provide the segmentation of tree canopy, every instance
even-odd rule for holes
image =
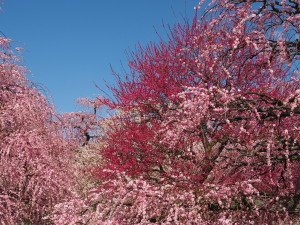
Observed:
[[[3,184],[0,188],[0,209],[6,210],[0,216],[0,221],[6,223],[25,220],[35,223],[45,218],[55,224],[268,224],[299,223],[300,191],[300,135],[299,131],[300,103],[299,56],[300,0],[294,0],[218,0],[208,1],[202,0],[196,7],[193,21],[175,25],[168,33],[168,39],[145,47],[141,46],[131,54],[129,62],[130,71],[124,76],[118,75],[117,87],[111,87],[114,98],[85,99],[82,103],[91,105],[91,112],[72,113],[63,116],[57,115],[41,94],[23,76],[24,68],[17,65],[14,56],[8,47],[9,41],[2,38],[1,67],[2,72],[0,130],[2,145],[0,155]],[[79,176],[70,171],[75,168],[82,175],[90,174],[94,179],[81,181],[82,186],[92,181],[91,189],[73,188]],[[97,110],[102,104],[116,113],[107,119],[98,119]],[[72,156],[77,153],[90,155],[83,160]],[[55,188],[61,190],[54,195]]]

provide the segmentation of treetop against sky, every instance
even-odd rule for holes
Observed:
[[[144,45],[151,41],[157,41],[159,38],[155,30],[164,38],[166,33],[162,25],[163,23],[172,25],[185,18],[191,19],[197,1],[192,0],[180,1],[165,0],[141,1],[137,0],[127,1],[120,1],[116,0],[106,1],[91,0],[87,2],[82,0],[48,1],[29,0],[25,1],[16,1],[6,0],[2,6],[3,11],[0,15],[0,25],[2,34],[16,41],[15,45],[23,48],[24,62],[33,75],[30,79],[38,84],[41,90],[45,89],[45,95],[53,97],[53,101],[60,111],[75,111],[75,100],[79,97],[94,97],[100,93],[93,83],[107,91],[104,80],[114,83],[110,65],[118,72],[122,72],[123,68],[127,69],[126,51],[134,50],[138,42]]]

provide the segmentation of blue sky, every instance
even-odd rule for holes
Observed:
[[[127,64],[126,51],[134,50],[139,41],[143,46],[152,41],[158,40],[155,28],[163,37],[165,32],[162,27],[163,23],[171,25],[180,21],[184,17],[192,18],[197,0],[74,0],[6,0],[2,8],[5,13],[0,13],[0,31],[8,37],[16,41],[16,45],[24,48],[24,65],[33,73],[29,78],[36,83],[50,95],[58,111],[68,112],[76,110],[75,100],[79,97],[94,97],[102,93],[95,87],[94,83],[105,89],[104,79],[113,84],[114,80],[111,74],[110,65],[118,72],[122,72],[122,63],[126,69]]]

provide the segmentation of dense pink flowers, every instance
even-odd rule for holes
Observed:
[[[14,53],[10,47],[10,40],[0,37],[0,44],[1,49],[0,80],[0,222],[3,224],[43,224],[48,220],[43,220],[44,216],[48,215],[54,205],[61,200],[71,196],[71,187],[74,186],[71,177],[69,162],[72,157],[71,144],[68,140],[63,137],[62,125],[59,116],[41,93],[25,77],[27,72],[24,67],[18,65],[18,58]]]
[[[300,111],[298,98],[299,82],[296,70],[299,53],[298,41],[292,34],[299,34],[297,15],[300,7],[296,1],[260,1],[256,3],[252,1],[213,1],[206,13],[196,17],[192,24],[177,25],[170,32],[168,41],[150,45],[133,53],[129,64],[131,71],[124,81],[119,80],[119,88],[113,88],[116,101],[100,100],[105,104],[122,111],[122,115],[115,119],[116,128],[113,124],[104,138],[106,145],[100,150],[107,161],[105,168],[132,176],[132,180],[140,179],[149,182],[153,187],[180,186],[194,193],[199,191],[200,195],[186,195],[185,202],[196,201],[199,224],[230,224],[243,221],[256,224],[287,221],[295,217],[299,203],[299,185],[297,171],[299,167],[299,129],[298,124]],[[119,179],[112,174],[107,174],[101,166],[96,173],[102,180]],[[140,204],[134,201],[130,209],[139,210]],[[176,192],[170,192],[166,200],[176,196]],[[136,216],[131,210],[127,215],[128,219]],[[111,187],[118,191],[120,185]],[[173,210],[167,209],[168,213],[172,214]],[[190,211],[186,205],[185,210]],[[291,23],[291,17],[295,18]]]
[[[300,111],[299,54],[300,1],[282,0],[245,1],[241,0],[227,1],[214,0],[209,3],[204,13],[196,14],[192,24],[175,25],[170,31],[168,40],[142,47],[132,54],[129,74],[118,81],[118,87],[111,88],[115,98],[81,99],[83,105],[90,106],[92,111],[68,113],[62,116],[57,115],[45,99],[25,78],[26,71],[15,62],[16,58],[9,46],[9,40],[1,38],[1,50],[0,141],[0,221],[6,224],[27,222],[32,223],[80,224],[272,224],[299,223],[300,193],[300,132],[299,123]],[[100,119],[96,111],[103,105],[110,107],[116,113],[107,119]],[[208,4],[205,0],[200,2],[198,8]],[[76,156],[72,153],[71,149],[76,149]]]

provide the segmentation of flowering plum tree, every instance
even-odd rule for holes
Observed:
[[[96,138],[97,136],[97,131],[101,128],[99,127],[100,121],[100,117],[97,113],[102,105],[97,101],[94,99],[84,98],[80,98],[76,100],[82,108],[92,109],[92,111],[89,110],[81,111],[66,113],[63,114],[63,117],[66,123],[68,123],[67,127],[68,129],[67,130],[71,139],[76,140],[76,142],[78,142],[83,146],[87,145],[91,140]]]
[[[70,163],[73,155],[72,150],[74,145],[64,137],[63,124],[59,116],[35,86],[26,79],[26,69],[18,64],[19,57],[15,53],[10,46],[12,41],[0,36],[0,150],[0,224],[47,224],[46,216],[50,213],[54,205],[60,201],[71,196],[71,187],[75,185],[72,180]]]
[[[295,59],[295,57],[299,57],[299,1],[289,0],[285,1],[263,0],[246,1],[244,0],[236,0],[232,1],[212,1],[217,2],[216,7],[212,7],[210,11],[217,11],[220,15],[220,19],[228,17],[231,12],[235,12],[237,10],[246,10],[251,6],[253,7],[251,19],[246,22],[251,23],[260,28],[259,32],[263,32],[269,42],[269,44],[272,49],[273,53],[277,53],[284,49],[284,55],[291,60]],[[235,14],[231,14],[231,18],[232,16]],[[201,3],[198,5],[201,6]],[[251,13],[250,11],[247,12]]]
[[[152,44],[133,53],[129,65],[131,70],[124,80],[120,78],[118,88],[112,88],[116,100],[98,99],[102,103],[123,112],[113,118],[113,122],[103,137],[104,144],[100,149],[105,161],[95,172],[101,181],[100,188],[87,199],[57,205],[54,221],[62,221],[71,213],[74,222],[112,224],[147,224],[151,223],[166,224],[270,224],[294,221],[299,223],[300,184],[299,179],[300,142],[299,137],[300,89],[298,65],[299,59],[299,43],[298,39],[300,24],[299,1],[285,0],[281,1],[213,0],[203,14],[196,15],[192,24],[176,25],[170,32],[168,41],[162,41],[158,44]],[[201,1],[199,7],[206,1]]]
[[[105,128],[105,120],[101,119],[101,118],[98,112],[101,107],[101,105],[97,99],[81,98],[77,99],[77,101],[82,111],[71,112],[67,113],[63,113],[62,116],[64,123],[64,130],[70,140],[77,145],[74,147],[75,156],[71,158],[73,166],[77,169],[73,171],[73,176],[77,179],[76,192],[80,195],[84,195],[90,191],[99,181],[92,176],[91,171],[95,166],[100,165],[101,160],[101,156],[99,153],[98,148],[104,144],[102,140],[101,136],[104,132]]]

